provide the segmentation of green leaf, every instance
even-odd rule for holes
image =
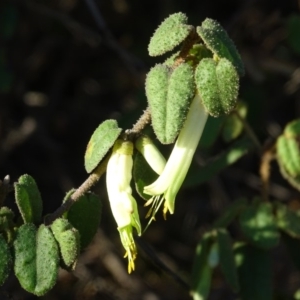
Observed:
[[[91,241],[96,233],[100,223],[101,217],[102,208],[102,204],[100,198],[96,195],[92,193],[87,193],[79,198],[72,206],[65,216],[74,227],[79,231],[80,237],[80,248],[83,249],[88,246]]]
[[[9,247],[6,241],[2,235],[0,235],[0,285],[3,285],[9,274],[11,267],[12,262],[12,258]]]
[[[209,265],[208,260],[212,244],[213,244],[214,238],[212,233],[208,232],[203,236],[201,240],[198,244],[196,249],[196,253],[193,265],[192,276],[191,293],[194,300],[203,300],[207,299],[210,290],[212,274],[212,267]]]
[[[276,209],[276,215],[275,213],[276,218],[277,226],[282,230],[291,236],[291,237],[300,238],[300,216],[295,212],[291,210],[285,205],[280,203],[276,203],[275,207]]]
[[[149,200],[152,196],[144,193],[144,187],[150,184],[156,180],[158,176],[152,169],[148,164],[145,159],[141,153],[137,152],[134,158],[133,167],[133,178],[135,183],[135,187],[137,192],[140,196],[142,198],[145,200]]]
[[[202,22],[201,26],[197,27],[197,31],[198,35],[202,38],[207,47],[216,55],[220,58],[225,58],[231,62],[234,66],[238,72],[240,76],[244,76],[244,68],[243,63],[239,54],[234,44],[224,29],[217,21],[207,18]]]
[[[225,120],[222,132],[222,136],[224,141],[228,143],[229,142],[239,137],[241,134],[244,128],[243,122],[240,119],[236,114],[236,112],[238,113],[241,118],[245,119],[247,114],[247,106],[245,102],[243,102],[239,101],[237,105],[236,110],[231,113]]]
[[[194,26],[187,25],[187,18],[185,14],[180,12],[171,15],[162,22],[155,32],[151,39],[148,47],[148,51],[150,56],[158,56],[172,50],[187,38],[187,37],[192,30]]]
[[[184,187],[189,187],[197,185],[207,181],[214,177],[217,173],[236,162],[245,155],[249,153],[254,147],[251,141],[247,138],[243,138],[238,140],[231,145],[227,150],[223,152],[213,159],[211,160],[205,165],[200,167],[192,165],[188,173],[184,183]]]
[[[54,237],[50,229],[44,225],[41,225],[37,231],[36,228],[33,224],[28,223],[23,225],[18,229],[15,241],[14,242],[14,250],[15,254],[14,271],[22,287],[29,292],[39,296],[46,294],[54,285],[57,281],[59,257],[58,247]]]
[[[79,255],[80,251],[80,238],[78,230],[71,225],[67,219],[58,218],[52,223],[51,228],[52,232],[59,245],[61,255],[64,265],[68,269],[74,270],[76,265],[77,259]]]
[[[287,39],[292,49],[298,54],[300,54],[300,18],[299,14],[292,14],[287,20],[287,25],[286,23],[287,29],[287,35],[288,33]]]
[[[240,218],[240,222],[241,228],[245,236],[256,246],[265,249],[270,249],[278,244],[280,235],[279,234],[276,223],[273,213],[273,209],[271,203],[259,202],[248,207],[241,213]]]
[[[107,120],[102,123],[97,128],[92,135],[86,149],[85,158],[85,168],[88,173],[92,172],[98,165],[112,147],[117,139],[121,133],[122,129],[118,127],[117,121],[113,120]]]
[[[20,177],[17,183],[15,183],[15,196],[17,205],[20,212],[22,216],[24,223],[38,223],[41,221],[42,213],[42,201],[41,196],[36,183],[34,179],[29,175],[25,174]]]
[[[217,62],[210,58],[203,58],[195,69],[195,80],[197,88],[202,100],[203,104],[210,115],[216,117],[230,113],[236,106],[239,87],[239,77],[233,65],[226,59],[222,58]]]
[[[194,95],[195,91],[193,72],[193,68],[189,65],[185,63],[181,63],[176,69],[172,71],[167,67],[160,64],[151,69],[146,78],[146,92],[151,112],[152,122],[153,128],[156,135],[160,142],[164,144],[168,144],[174,142],[186,118],[190,103]]]
[[[246,208],[247,204],[247,200],[245,198],[241,198],[241,199],[234,201],[230,206],[225,209],[223,214],[215,221],[214,226],[216,228],[220,227],[220,228],[224,227],[224,228],[228,227],[241,212],[242,210]]]
[[[246,300],[272,300],[272,278],[271,257],[270,253],[266,251],[244,244],[240,244],[235,247],[235,256],[236,264],[238,268],[238,275],[240,283],[240,293],[241,299]]]
[[[235,292],[239,291],[239,284],[237,270],[234,257],[234,253],[232,247],[232,242],[230,237],[226,229],[220,229],[222,228],[218,229],[217,230],[217,239],[219,251],[221,269],[227,282]]]

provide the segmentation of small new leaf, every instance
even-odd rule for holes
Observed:
[[[203,21],[203,23],[196,29],[198,34],[203,40],[207,47],[219,58],[225,58],[231,62],[236,69],[240,76],[244,76],[244,68],[243,63],[239,54],[234,44],[224,29],[217,21],[208,18]]]
[[[239,85],[239,78],[237,73],[231,62],[223,58],[217,62],[209,58],[203,58],[197,66],[195,73],[195,77],[196,85],[204,106],[209,114],[214,117],[218,117],[229,113],[236,107]]]
[[[151,69],[147,76],[146,83],[146,92],[151,112],[153,129],[157,137],[161,143],[166,144],[173,143],[183,125],[189,108],[190,103],[195,93],[195,88],[193,76],[193,68],[184,62],[173,71],[167,67],[160,64]]]
[[[92,135],[86,149],[85,158],[85,168],[88,173],[92,172],[98,165],[113,145],[121,133],[122,129],[118,127],[117,121],[113,120],[107,120],[102,123],[97,128]]]
[[[187,25],[187,18],[185,14],[180,12],[171,15],[161,23],[161,24],[157,29],[151,39],[148,47],[148,51],[150,56],[158,56],[172,50],[182,42],[183,42],[192,30],[194,26]]]
[[[55,220],[51,226],[51,229],[59,245],[60,251],[64,266],[68,269],[74,270],[76,265],[77,259],[80,252],[80,238],[78,230],[71,225],[67,219],[60,218]]]
[[[22,216],[24,223],[33,223],[37,224],[41,221],[42,213],[42,201],[41,196],[36,183],[34,179],[30,175],[26,174],[20,177],[17,183],[15,183],[15,196],[17,205],[20,212]]]

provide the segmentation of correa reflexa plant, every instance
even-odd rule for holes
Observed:
[[[205,19],[199,27],[190,26],[185,14],[176,12],[163,21],[151,38],[148,49],[150,56],[171,55],[162,63],[156,64],[147,75],[145,85],[148,107],[131,129],[120,129],[116,120],[105,120],[92,134],[85,153],[85,168],[89,176],[79,188],[68,192],[60,207],[52,215],[42,216],[43,202],[35,181],[30,175],[24,174],[11,187],[8,176],[1,182],[0,205],[0,284],[4,283],[12,269],[23,289],[40,297],[47,292],[56,284],[59,266],[71,271],[75,268],[80,253],[91,241],[100,223],[101,202],[98,196],[90,192],[91,187],[106,173],[106,187],[111,209],[128,262],[128,273],[135,269],[138,252],[134,236],[142,235],[160,211],[165,219],[176,212],[176,197],[187,175],[203,132],[209,118],[223,118],[223,138],[227,143],[239,138],[244,130],[250,138],[247,143],[243,138],[235,143],[230,150],[218,157],[209,171],[215,173],[238,160],[253,146],[260,146],[246,120],[247,105],[238,99],[239,89],[239,78],[245,73],[242,60],[234,44],[220,24],[213,19]],[[197,246],[190,285],[190,293],[194,300],[208,299],[214,269],[219,266],[228,285],[243,299],[267,300],[272,298],[270,256],[268,251],[277,246],[282,235],[293,248],[300,239],[300,215],[279,201],[270,201],[268,195],[269,167],[271,160],[277,159],[283,177],[294,187],[300,191],[300,120],[294,120],[287,125],[284,131],[271,146],[261,153],[262,157],[261,169],[262,193],[250,201],[244,198],[235,201],[202,237]],[[162,145],[174,144],[170,155],[167,159],[162,155],[151,138],[145,134],[144,129],[148,123],[152,125],[155,136]],[[23,222],[17,222],[13,211],[4,205],[5,196],[14,189],[16,203]],[[237,221],[244,238],[234,242],[227,228],[233,221]],[[147,225],[142,228],[138,209],[147,209]],[[133,193],[133,186],[138,193]]]

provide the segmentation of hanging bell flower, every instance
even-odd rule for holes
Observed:
[[[156,181],[144,188],[144,193],[153,196],[146,204],[151,205],[150,213],[152,216],[150,221],[154,218],[156,213],[163,202],[164,202],[163,214],[165,219],[168,211],[172,214],[174,213],[175,198],[185,178],[192,161],[195,152],[199,142],[208,117],[208,115],[202,103],[200,96],[196,94],[191,104],[187,117],[178,137],[170,156],[163,171]]]
[[[106,184],[111,208],[112,212],[117,224],[122,244],[126,252],[124,257],[128,257],[128,272],[131,273],[135,268],[134,263],[137,253],[137,251],[133,236],[133,226],[136,230],[138,235],[141,235],[141,227],[136,201],[132,195],[132,190],[130,186],[130,182],[132,177],[132,171],[133,161],[132,157],[133,151],[133,144],[129,141],[117,140],[114,145],[112,153],[107,166]]]

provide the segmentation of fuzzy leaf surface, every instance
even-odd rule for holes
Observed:
[[[114,144],[117,139],[121,133],[122,129],[118,127],[117,120],[107,120],[102,123],[97,128],[92,135],[86,149],[84,160],[85,160],[85,168],[88,173],[92,172],[98,165]]]

